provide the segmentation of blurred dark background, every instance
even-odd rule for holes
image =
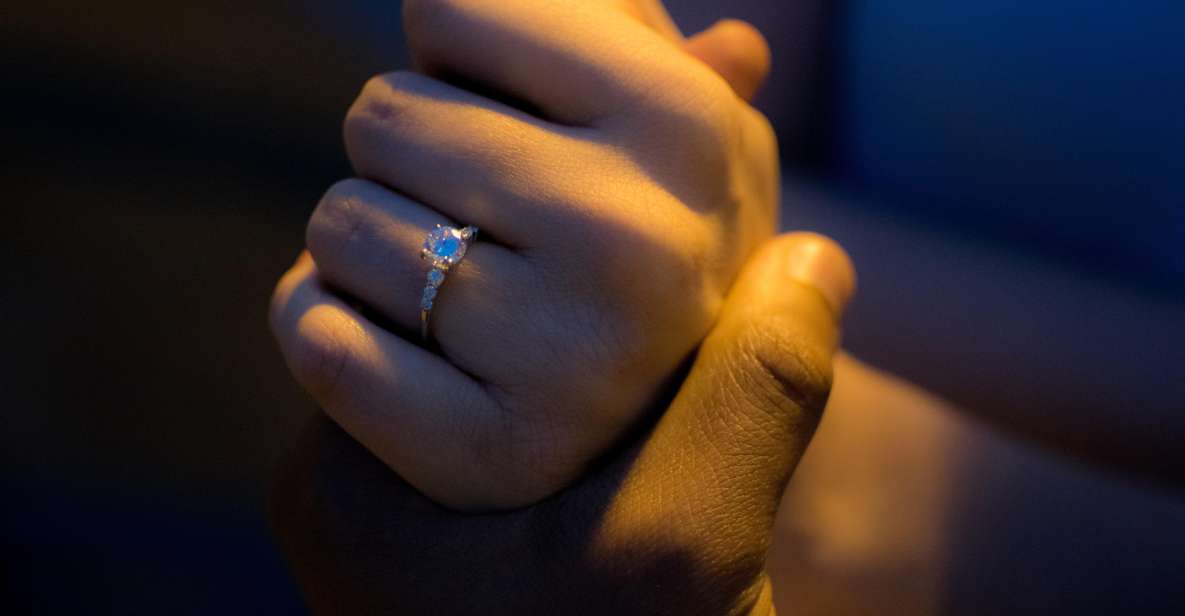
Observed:
[[[0,489],[5,499],[0,584],[22,613],[289,613],[303,610],[265,527],[264,497],[269,469],[313,407],[290,380],[265,327],[270,287],[302,247],[304,221],[327,185],[351,173],[339,146],[341,116],[367,76],[404,65],[398,1],[140,2],[117,1],[13,3],[0,16],[4,96],[2,319],[4,422],[0,443]],[[1056,392],[1080,396],[1086,415],[1111,402],[1164,410],[1147,422],[1182,408],[1185,314],[1185,5],[1179,2],[858,0],[822,2],[672,0],[669,7],[687,33],[726,15],[747,18],[769,34],[775,57],[775,80],[758,101],[781,132],[788,167],[786,226],[826,231],[849,247],[862,274],[862,295],[854,307],[845,342],[854,353],[954,398],[1022,412]],[[999,381],[1036,365],[1049,369],[1042,386],[1000,387]],[[978,345],[980,357],[959,356],[964,343]],[[1126,385],[1147,384],[1133,401]],[[1032,352],[1013,357],[1019,338]]]

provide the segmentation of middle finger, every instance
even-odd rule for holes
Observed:
[[[477,226],[503,244],[523,248],[539,247],[572,213],[564,209],[576,181],[594,182],[587,169],[595,168],[604,151],[595,141],[582,138],[589,132],[553,125],[497,102],[425,76],[398,71],[371,79],[348,113],[344,129],[347,152],[358,175],[380,182],[458,221]]]

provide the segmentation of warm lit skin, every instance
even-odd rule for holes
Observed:
[[[1107,525],[1123,519],[1134,527],[1178,528],[1185,509],[1165,499],[1146,496],[1115,473],[1077,466],[1017,444],[964,416],[964,410],[842,355],[834,366],[837,384],[824,422],[801,466],[795,467],[826,384],[814,377],[828,373],[829,358],[809,341],[819,333],[791,301],[747,296],[755,289],[789,289],[790,295],[811,287],[833,298],[843,295],[842,256],[824,241],[800,237],[824,252],[821,259],[764,257],[795,265],[796,274],[738,287],[729,304],[747,303],[770,311],[749,313],[753,320],[724,316],[691,375],[653,434],[633,435],[601,465],[543,503],[504,515],[456,515],[427,501],[341,430],[322,420],[311,426],[279,484],[273,508],[277,529],[306,595],[319,613],[451,613],[637,613],[765,613],[772,611],[767,578],[785,613],[855,614],[944,613],[951,590],[943,586],[952,568],[977,555],[959,553],[957,538],[996,531],[975,525],[999,516],[1000,498],[1024,481],[1050,487],[1090,481],[1089,496],[1051,501],[1087,510],[1101,502],[1129,504],[1106,509]],[[680,45],[716,71],[739,94],[750,95],[764,72],[764,51],[748,28],[729,23]],[[671,40],[677,36],[655,3],[627,4],[622,8]],[[795,477],[781,505],[768,572],[763,567],[776,493],[792,469]],[[313,285],[318,278],[308,259],[300,261],[286,282]],[[994,492],[976,476],[1003,466],[1012,476]],[[780,453],[768,442],[733,432],[758,425],[762,434],[782,439]],[[329,295],[327,302],[306,305],[333,319],[339,307]],[[764,385],[770,360],[783,367],[776,388]],[[1041,586],[1026,591],[1055,601],[1058,588]],[[422,270],[416,269],[415,289],[400,292],[412,310]],[[994,597],[979,597],[978,608],[993,612]],[[1076,414],[1060,428],[1067,432],[1083,424]],[[1106,431],[1122,434],[1130,422],[1116,421]],[[1116,438],[1107,448],[1131,447],[1128,438]],[[1037,505],[1025,515],[1048,517]],[[1133,544],[1150,540],[1133,531]],[[1122,408],[1123,416],[1143,409]]]
[[[685,42],[654,2],[415,0],[404,3],[406,29],[416,71],[385,74],[369,81],[344,121],[346,149],[358,176],[331,187],[308,224],[307,243],[314,264],[298,265],[279,285],[273,307],[273,327],[293,374],[334,420],[414,487],[443,505],[468,510],[504,509],[533,503],[569,484],[667,394],[674,376],[709,330],[742,263],[775,230],[778,195],[777,149],[768,122],[745,101],[767,71],[768,53],[760,34],[732,21]],[[430,326],[438,353],[415,345],[425,267],[418,257],[424,235],[437,224],[469,224],[481,228],[481,238],[441,288]]]
[[[583,609],[605,613],[773,613],[764,561],[781,492],[816,425],[828,395],[839,313],[854,288],[854,273],[841,249],[818,235],[792,235],[767,243],[734,286],[736,271],[773,232],[777,205],[777,151],[767,122],[745,103],[768,69],[767,49],[755,30],[731,21],[684,42],[656,4],[572,3],[409,2],[407,23],[417,67],[429,75],[462,77],[525,102],[555,125],[424,75],[401,72],[368,83],[346,121],[346,146],[360,177],[330,189],[308,226],[309,250],[277,286],[272,323],[293,372],[345,432],[325,421],[315,424],[280,483],[274,509],[277,528],[314,609],[331,612],[553,613]],[[400,338],[415,330],[423,266],[416,258],[421,238],[434,223],[475,223],[497,243],[477,243],[443,288],[433,326],[441,357]],[[686,380],[651,432],[626,434],[642,420],[710,328]],[[446,509],[522,507],[514,512],[475,516]],[[380,316],[393,332],[365,317],[354,301]],[[433,38],[451,32],[447,46]]]
[[[452,512],[424,498],[336,426],[323,418],[313,423],[280,477],[273,501],[273,523],[307,599],[315,612],[353,614],[771,614],[774,608],[765,559],[782,491],[813,433],[830,389],[832,357],[838,337],[836,309],[819,287],[850,292],[853,273],[837,246],[813,234],[792,234],[769,242],[747,265],[680,390],[655,425],[609,453],[596,469],[543,503],[509,512],[478,515]]]

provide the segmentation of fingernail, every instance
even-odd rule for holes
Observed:
[[[850,259],[842,248],[832,240],[823,236],[811,233],[795,234],[795,239],[786,255],[786,274],[793,279],[816,288],[823,296],[837,317],[841,316],[854,292],[855,286],[855,271]]]

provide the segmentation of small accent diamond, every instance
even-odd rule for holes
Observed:
[[[428,283],[433,286],[438,286],[442,284],[446,274],[440,269],[432,268],[427,274]]]

